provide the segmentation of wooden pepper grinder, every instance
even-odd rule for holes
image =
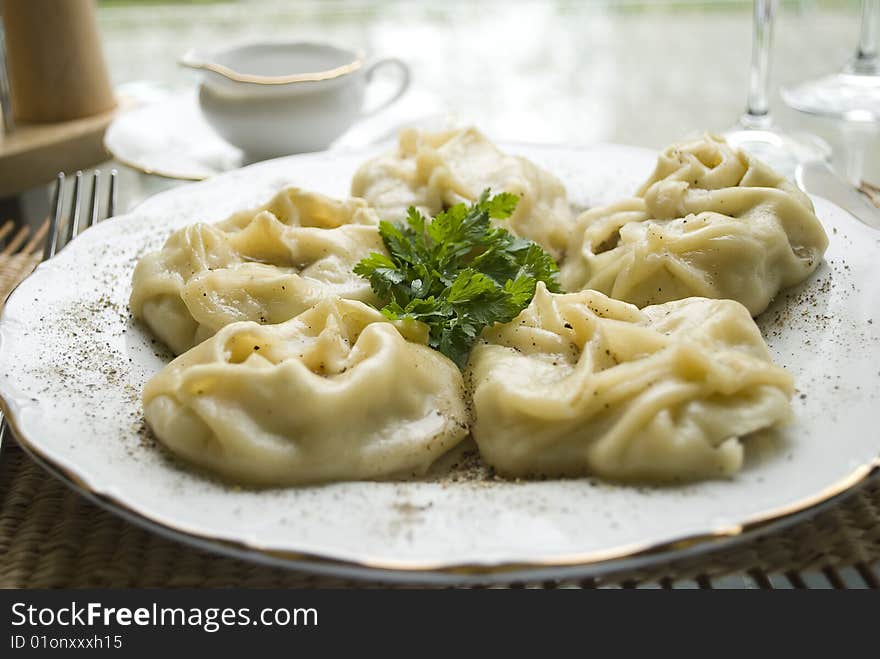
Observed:
[[[117,103],[112,90],[97,28],[95,4],[92,0],[0,0],[5,40],[8,96],[0,75],[0,99],[5,110],[11,107],[11,113],[4,113],[5,135],[0,134],[0,198],[15,196],[52,181],[58,171],[70,172],[94,166],[107,160],[109,156],[103,145],[104,131],[117,113]]]
[[[95,17],[94,0],[2,0],[2,10],[6,39],[7,55],[13,114],[16,121],[29,122],[58,122],[101,114],[112,109],[116,104],[102,52]]]

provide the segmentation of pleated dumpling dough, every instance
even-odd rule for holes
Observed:
[[[593,289],[641,307],[692,296],[735,300],[745,305],[753,316],[761,313],[780,290],[796,284],[810,275],[820,263],[829,241],[810,201],[796,186],[744,152],[732,149],[723,139],[708,135],[701,139],[674,145],[661,154],[654,172],[632,198],[588,211],[578,217],[561,271],[561,286],[570,291]]]
[[[137,265],[133,277],[130,307],[135,317],[140,318],[178,355],[232,322],[247,320],[268,324],[285,321],[330,295],[371,302],[376,300],[368,282],[351,272],[357,261],[374,251],[385,252],[378,230],[378,217],[361,199],[337,200],[291,187],[278,192],[269,203],[257,209],[240,212],[217,224],[195,224],[174,232],[161,250],[144,256]]]
[[[358,301],[329,298],[287,322],[269,327],[246,321],[226,326],[211,338],[172,361],[146,385],[143,396],[145,418],[161,442],[183,458],[240,483],[283,486],[339,480],[375,479],[423,474],[437,458],[467,435],[467,418],[461,373],[453,362],[420,342],[408,340],[376,310]]]
[[[556,177],[524,158],[503,153],[475,127],[438,132],[426,132],[410,128],[401,130],[397,150],[363,163],[353,178],[351,192],[353,196],[363,197],[385,220],[403,220],[410,205],[432,216],[450,206],[463,201],[474,202],[487,187],[494,193],[507,192],[517,194],[520,198],[514,215],[500,223],[516,235],[535,241],[558,258],[565,249],[572,226],[572,216],[564,186]]]
[[[592,474],[613,479],[654,481],[689,480],[726,476],[739,470],[744,459],[740,437],[784,422],[790,417],[791,376],[773,364],[758,329],[747,310],[736,301],[691,298],[641,309],[590,290],[572,294],[550,294],[541,283],[531,304],[512,322],[486,329],[470,358],[468,377],[472,388],[475,422],[471,430],[484,459],[502,474],[513,476],[559,476]]]

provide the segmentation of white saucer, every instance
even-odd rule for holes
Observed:
[[[241,150],[227,143],[213,131],[202,117],[194,90],[188,90],[136,108],[117,117],[107,130],[104,140],[105,148],[120,162],[145,173],[186,180],[200,180],[243,166],[243,156]]]
[[[151,87],[148,102],[118,116],[109,127],[104,138],[105,148],[120,162],[144,173],[185,180],[203,180],[248,164],[241,150],[226,142],[208,125],[200,110],[195,89],[173,92],[158,92]],[[442,110],[442,102],[428,94],[410,90],[391,107],[359,121],[331,145],[332,149],[354,150],[393,140],[402,126],[409,125],[435,129],[443,128],[450,120]],[[385,93],[378,84],[379,93]],[[371,99],[368,93],[367,108]]]

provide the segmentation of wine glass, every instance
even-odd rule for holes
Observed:
[[[841,72],[821,78],[804,82],[782,90],[782,96],[785,102],[793,108],[807,113],[851,121],[880,122],[880,57],[878,57],[877,44],[880,33],[880,0],[862,0],[860,37],[855,55]]]
[[[724,136],[732,146],[745,150],[783,174],[791,177],[799,164],[814,160],[829,160],[832,151],[826,142],[815,136],[807,134],[785,132],[776,125],[770,114],[768,93],[773,26],[778,4],[778,0],[754,0],[753,11],[753,36],[748,98],[746,110],[735,127],[725,132]]]

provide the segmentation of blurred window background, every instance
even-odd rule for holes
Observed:
[[[325,40],[362,47],[372,56],[396,56],[408,61],[413,71],[413,90],[427,95],[465,121],[484,126],[496,139],[585,143],[608,140],[659,148],[693,130],[728,128],[743,110],[748,79],[751,38],[752,2],[745,0],[480,0],[409,1],[389,0],[256,0],[222,1],[98,0],[98,19],[112,80],[117,84],[134,80],[154,80],[176,87],[194,83],[194,74],[177,66],[175,59],[191,46],[209,49],[252,40],[279,39]],[[833,72],[852,56],[859,31],[857,0],[801,0],[780,2],[772,60],[772,105],[781,124],[806,121],[783,106],[776,89],[780,86]],[[806,125],[821,134],[830,132],[820,119]]]

